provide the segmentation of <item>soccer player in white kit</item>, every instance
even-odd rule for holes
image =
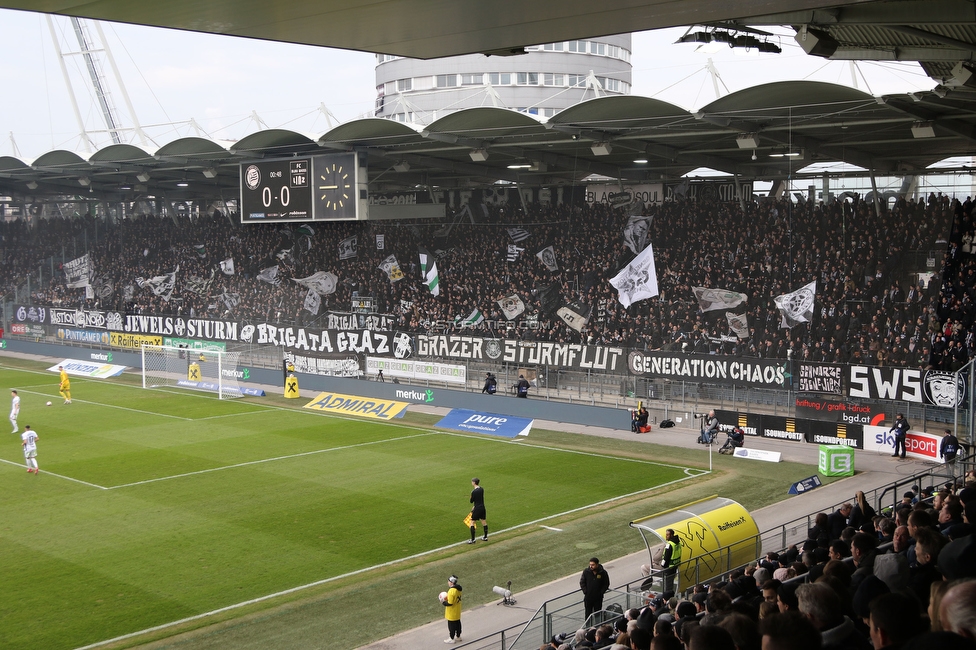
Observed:
[[[36,442],[39,436],[31,429],[30,425],[26,425],[25,430],[22,434],[22,444],[24,451],[25,460],[27,467],[27,472],[37,474],[39,470],[36,455],[37,451]]]
[[[11,390],[12,399],[9,419],[13,427],[12,433],[16,434],[19,430],[17,419],[19,415],[20,405],[20,399],[16,390]]]

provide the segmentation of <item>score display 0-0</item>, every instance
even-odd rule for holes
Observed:
[[[241,219],[242,223],[330,220],[353,220],[366,217],[360,214],[360,178],[359,158],[356,153],[343,153],[307,157],[257,161],[240,164],[241,190]]]

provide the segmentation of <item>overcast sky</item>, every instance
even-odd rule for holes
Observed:
[[[235,140],[262,128],[251,115],[256,114],[269,128],[287,128],[317,137],[330,128],[319,107],[324,104],[341,123],[365,115],[373,108],[375,97],[375,56],[370,54],[101,22],[103,33],[118,67],[138,120],[158,147],[178,137],[198,134],[189,124],[191,118],[200,126],[202,136],[218,140]],[[670,29],[633,35],[633,94],[659,98],[692,110],[715,100],[712,77],[707,70],[709,57],[721,79],[719,89],[722,95],[762,83],[792,79],[811,79],[853,86],[874,95],[929,89],[935,85],[916,64],[859,63],[854,71],[850,64],[808,56],[795,44],[788,28],[775,40],[784,50],[778,55],[739,56],[729,50],[713,53],[696,52],[695,45],[673,44],[685,29]],[[27,161],[56,148],[82,152],[78,124],[45,15],[0,9],[0,89],[0,155],[17,155]],[[64,61],[74,84],[79,113],[90,131],[104,128],[100,110],[87,81],[82,59],[74,54]],[[53,18],[64,52],[76,52],[78,47],[68,19]],[[125,126],[132,126],[125,100],[112,81],[111,95]],[[111,144],[106,134],[95,135],[99,147]],[[106,77],[114,79],[110,69],[105,70]]]

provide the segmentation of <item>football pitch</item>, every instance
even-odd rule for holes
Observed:
[[[540,446],[528,441],[450,432],[402,423],[339,418],[303,410],[281,398],[218,400],[211,394],[180,390],[144,390],[127,379],[107,381],[72,378],[73,404],[63,405],[57,391],[57,374],[28,368],[0,367],[0,385],[20,391],[20,427],[30,424],[38,433],[39,476],[26,473],[19,436],[9,433],[0,450],[0,585],[0,647],[76,648],[294,589],[438,552],[465,542],[471,476],[479,475],[486,490],[491,535],[497,539],[564,515],[701,475],[701,470],[614,455]]]

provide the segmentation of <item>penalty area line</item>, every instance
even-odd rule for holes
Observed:
[[[102,490],[112,489],[78,479],[44,470],[45,475],[53,476],[61,479],[77,483]],[[17,467],[24,468],[25,466],[20,463],[18,463],[4,459],[0,459],[0,462],[12,465]]]

